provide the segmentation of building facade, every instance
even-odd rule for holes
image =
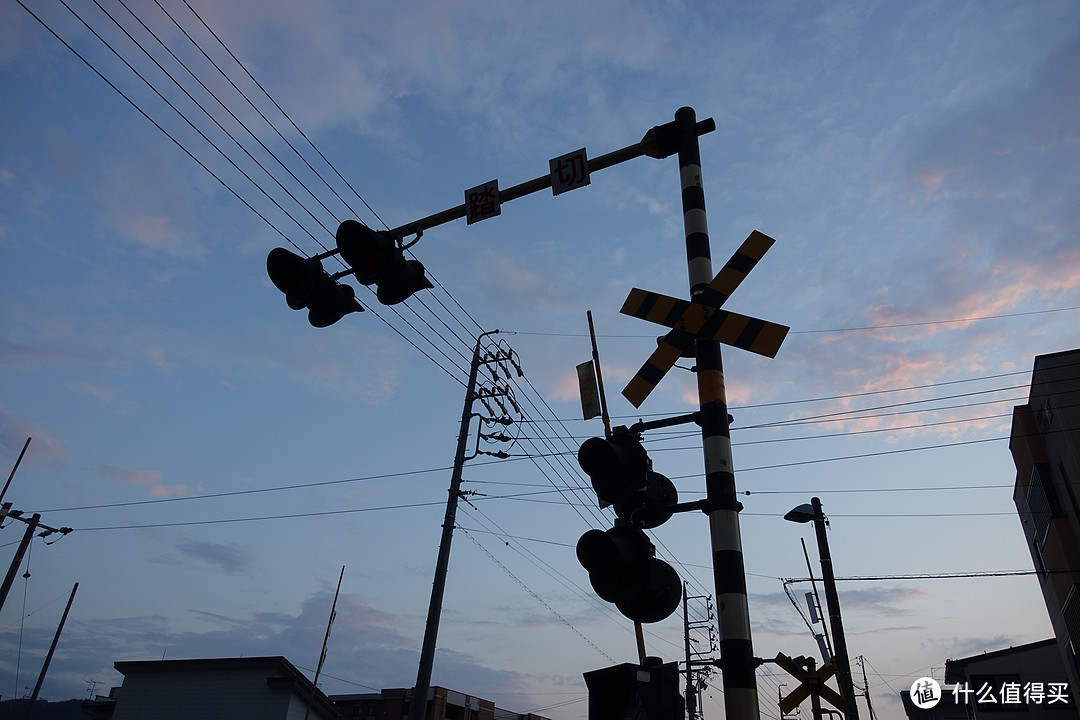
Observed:
[[[425,720],[548,720],[543,717],[533,714],[520,714],[498,708],[490,701],[438,686],[429,687],[425,716]],[[394,688],[372,693],[330,696],[330,700],[339,710],[342,720],[357,718],[364,720],[402,720],[408,717],[413,696],[413,688]]]
[[[190,720],[194,718],[219,718],[231,720],[330,720],[336,720],[338,712],[326,696],[284,657],[250,657],[205,659],[117,662],[113,665],[125,677],[122,686],[108,697],[84,703],[84,709],[90,717],[115,720]]]
[[[1077,716],[1055,638],[964,658],[946,660],[944,696],[967,712],[967,718],[997,720],[1074,720]]]
[[[1080,686],[1080,349],[1035,357],[1028,404],[1014,408],[1010,447],[1017,473],[1013,497],[1037,574],[1075,704]]]
[[[365,720],[403,720],[408,717],[414,691],[410,688],[388,689],[372,693],[328,696],[313,686],[310,680],[284,657],[252,657],[204,659],[116,662],[114,666],[124,677],[123,684],[104,696],[82,702],[82,710],[90,720],[189,720],[196,718],[231,720],[330,720],[358,718]],[[425,720],[548,720],[538,715],[516,713],[500,709],[491,701],[436,686],[429,688]]]

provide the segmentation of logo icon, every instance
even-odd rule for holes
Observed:
[[[912,684],[910,690],[910,696],[915,706],[921,709],[929,709],[935,707],[940,701],[942,696],[939,683],[930,677],[921,677]]]

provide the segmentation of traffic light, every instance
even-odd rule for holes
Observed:
[[[671,511],[664,510],[678,502],[677,490],[670,479],[652,470],[652,463],[638,437],[624,427],[617,427],[609,438],[594,437],[584,442],[578,452],[579,465],[590,477],[594,490],[604,503],[613,505],[616,513],[621,518],[631,520],[639,527],[652,528],[661,525],[671,517]]]
[[[577,559],[589,573],[591,583],[598,596],[608,602],[614,603],[622,614],[635,622],[644,623],[658,622],[673,614],[681,599],[681,581],[677,573],[669,564],[655,557],[655,547],[643,531],[620,518],[612,529],[606,531],[591,529],[581,536],[576,547]]]
[[[589,691],[588,720],[624,720],[628,718],[646,720],[681,720],[684,716],[684,701],[679,689],[679,672],[677,663],[663,663],[660,658],[645,657],[640,665],[626,663],[584,673],[584,678]]]
[[[377,284],[376,295],[380,303],[387,305],[400,303],[419,290],[434,287],[425,277],[423,265],[418,260],[404,258],[403,251],[388,231],[374,231],[356,220],[346,220],[340,224],[336,234],[337,246],[342,258],[353,270],[358,281],[365,285]]]
[[[351,286],[338,283],[325,272],[319,259],[303,257],[283,248],[274,248],[267,257],[267,270],[272,283],[286,295],[286,300],[290,308],[297,310],[307,307],[309,311],[308,319],[311,325],[318,328],[327,327],[353,311],[363,311],[363,307],[355,300],[355,292]]]

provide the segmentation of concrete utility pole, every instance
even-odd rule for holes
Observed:
[[[24,716],[24,720],[30,720],[33,713],[35,703],[38,697],[67,618],[75,596],[79,586],[79,582],[75,582],[68,601],[49,649],[37,681],[34,688]]]
[[[0,588],[0,609],[1,611],[9,593],[22,560],[37,528],[40,520],[40,514],[35,514],[26,522],[27,526],[23,537],[10,565],[7,573]]]
[[[482,355],[482,345],[485,338],[500,331],[496,330],[481,334],[477,339],[472,360],[459,433],[456,455],[453,468],[431,596],[429,606],[417,678],[409,708],[408,720],[424,720],[439,626],[457,507],[459,499],[462,495],[461,486],[468,441],[473,414],[473,404],[478,397],[477,386],[478,371],[480,366],[487,363],[509,361],[510,355],[497,351],[489,356]]]

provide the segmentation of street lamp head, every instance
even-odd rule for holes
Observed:
[[[816,516],[815,509],[811,504],[807,503],[796,507],[787,513],[784,517],[785,520],[798,523],[805,523],[814,521]]]

